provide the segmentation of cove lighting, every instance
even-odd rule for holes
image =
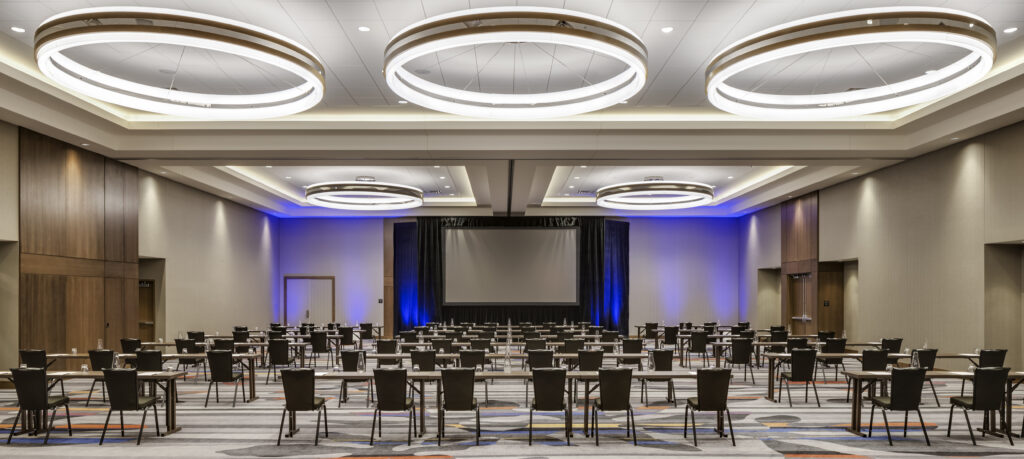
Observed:
[[[434,110],[471,117],[522,120],[561,117],[600,110],[628,99],[639,92],[646,82],[647,50],[639,36],[623,26],[599,16],[562,9],[537,7],[516,6],[471,9],[435,16],[408,26],[393,37],[385,48],[385,80],[396,94],[413,103]],[[621,62],[627,69],[607,79],[575,89],[528,94],[486,93],[451,87],[429,81],[406,69],[405,65],[419,58],[457,48],[506,43],[565,46],[590,51]]]
[[[980,17],[964,12],[946,8],[916,7],[885,7],[853,10],[812,17],[780,25],[742,39],[717,54],[706,70],[706,90],[710,103],[725,111],[748,117],[774,119],[816,119],[854,116],[888,111],[942,98],[968,87],[983,78],[992,67],[996,48],[995,30]],[[742,89],[729,84],[730,78],[761,65],[813,52],[848,47],[891,43],[930,43],[960,48],[967,51],[967,55],[943,68],[901,81],[885,82],[879,86],[831,93],[775,94]],[[870,17],[876,24],[869,27],[863,22]]]
[[[35,56],[40,72],[63,87],[99,100],[144,111],[191,118],[208,119],[255,119],[279,117],[304,111],[318,104],[324,96],[324,67],[320,59],[300,44],[274,32],[238,21],[194,12],[160,8],[136,7],[99,7],[73,10],[50,17],[39,26],[35,39]],[[137,43],[175,46],[223,53],[272,66],[293,76],[301,82],[289,88],[263,93],[246,94],[228,93],[198,93],[130,81],[87,66],[73,59],[69,51],[86,46],[123,43]]]

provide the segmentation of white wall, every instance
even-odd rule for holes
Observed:
[[[749,320],[753,328],[765,328],[779,323],[781,316],[781,293],[778,273],[765,273],[758,270],[781,268],[781,214],[779,206],[774,206],[739,218],[738,225],[739,262],[738,283],[739,298],[738,305],[740,320]]]
[[[17,352],[19,341],[19,264],[20,252],[18,243],[19,237],[19,204],[18,127],[0,122],[0,368],[8,368],[16,366],[18,362]]]
[[[630,327],[648,322],[661,322],[670,323],[715,321],[734,324],[739,318],[737,277],[739,256],[737,220],[729,218],[630,218],[630,274],[629,313]]]
[[[277,285],[277,218],[177,183],[148,174],[139,172],[139,231],[140,257],[165,258],[164,318],[165,339],[174,339],[179,332],[190,330],[227,333],[234,324],[265,327],[273,320],[280,295]]]
[[[19,195],[19,140],[18,127],[0,122],[0,241],[19,241]]]
[[[310,219],[280,219],[280,275],[303,275],[336,276],[336,321],[340,323],[383,322],[383,304],[377,301],[383,299],[383,219],[375,218],[337,219],[314,218]],[[289,319],[293,323],[298,321]]]

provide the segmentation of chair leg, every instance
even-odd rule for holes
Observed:
[[[599,446],[599,432],[598,415],[596,406],[593,407],[594,413],[593,421],[595,444],[597,446]]]
[[[215,383],[211,381],[208,386],[208,391],[205,399],[204,408],[208,406],[208,402],[210,394],[210,392],[213,387]]]
[[[50,417],[49,422],[46,434],[44,440],[44,445],[48,443],[48,440],[53,427],[54,418],[56,414],[56,411],[57,407],[54,407],[52,411],[54,412],[50,415]]]
[[[684,409],[684,424],[683,428],[684,438],[688,436],[688,427],[689,407],[689,403],[687,403]]]
[[[159,419],[158,410],[156,404],[153,405],[154,415],[154,419],[156,430],[157,436],[160,437]]]
[[[145,425],[146,418],[147,416],[148,410],[144,409],[143,408],[143,413],[142,422],[140,426],[139,431],[137,438],[137,445],[141,445],[141,440]]]
[[[320,408],[323,410],[324,416],[324,426],[325,438],[329,438],[328,417],[328,411],[326,407],[326,403]]]
[[[533,420],[533,410],[531,406],[529,413],[529,417],[528,438],[528,445],[532,445]]]
[[[692,432],[694,445],[696,448],[698,444],[697,438],[696,423],[696,409],[694,409],[693,412],[691,428],[692,428]]]
[[[815,395],[816,401],[818,407],[821,407],[820,402],[820,401],[816,387],[816,382],[812,380],[811,383],[812,388]]]
[[[93,394],[94,387],[97,381],[95,380],[91,383],[90,389],[87,397],[87,401],[85,406],[88,407],[91,400],[92,392]]]
[[[951,430],[952,422],[954,407],[952,404],[950,407],[949,417],[947,425],[947,437],[951,437]]]
[[[113,410],[112,408],[108,410],[108,414],[101,434],[101,438],[99,444],[102,445],[105,438],[105,435],[109,424],[109,420]]]
[[[232,403],[232,408],[235,408],[236,404],[238,390],[239,384],[236,382],[234,386],[233,396]]]
[[[18,422],[21,417],[23,410],[19,407],[17,414],[11,427],[7,441],[7,444],[10,444],[14,433],[16,430]],[[23,429],[24,431],[24,424]]]
[[[731,415],[730,411],[727,409],[725,410],[730,430],[730,437],[732,441],[732,445],[735,446],[735,436],[731,420]]]
[[[792,407],[792,399],[790,387],[789,380],[785,380],[785,385],[789,401],[789,406]]]
[[[479,445],[480,438],[481,434],[480,417],[480,412],[479,407],[477,407],[476,412],[476,444]]]
[[[904,439],[907,435],[907,426],[909,414],[909,411],[905,411],[905,413],[903,434]]]
[[[919,409],[916,409],[917,414],[919,418],[921,429],[925,437],[927,446],[930,446],[930,440],[928,436],[926,427],[923,418],[922,414]]]
[[[283,433],[283,429],[286,413],[287,415],[287,409],[285,409],[282,413],[281,421],[279,429],[279,434],[277,442],[277,445],[280,446],[282,433]],[[372,434],[371,436],[371,445],[372,443]]]
[[[638,444],[636,432],[636,425],[634,412],[631,407],[628,410],[629,419],[631,419],[632,437],[633,435],[634,447]]]
[[[932,393],[933,391],[933,396],[936,402],[937,406],[938,407],[942,406],[941,405],[937,396],[936,390],[932,381],[930,380],[928,381],[931,387]]]
[[[121,436],[124,437],[125,433],[125,427],[123,415],[123,411],[119,410],[119,414],[121,430]]]
[[[317,446],[318,444],[320,427],[322,412],[321,410],[318,410],[317,413],[318,414],[314,438],[314,445]]]
[[[1012,435],[1010,432],[1010,425],[1006,421],[1005,411],[1002,409],[999,410],[1000,417],[1000,421],[1002,424],[1004,433],[1008,439],[1011,446],[1014,446],[1014,441],[1013,443]]]
[[[868,438],[872,437],[873,431],[873,418],[876,406],[873,402],[872,405],[869,420],[869,427]]]
[[[968,429],[970,436],[972,440],[972,444],[976,446],[976,442],[972,427],[971,427],[968,413],[966,409],[964,407],[963,411],[968,427]]]
[[[886,410],[884,407],[881,411],[883,418],[886,430],[888,441],[890,446],[892,446],[892,442],[889,424],[887,418]]]
[[[376,426],[377,416],[379,410],[374,410],[371,426],[370,444],[372,447],[373,443]]]
[[[65,404],[64,407],[65,407],[66,417],[67,424],[68,436],[71,437],[73,433],[72,430],[71,420],[69,408],[69,404]]]

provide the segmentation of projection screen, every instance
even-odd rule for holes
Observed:
[[[578,304],[577,288],[578,230],[574,228],[477,228],[467,229],[449,228],[444,231],[444,304],[450,305],[538,304],[555,305]]]

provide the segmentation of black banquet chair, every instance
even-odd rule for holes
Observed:
[[[297,411],[317,411],[318,416],[314,444],[318,445],[321,414],[323,418],[325,438],[329,435],[327,424],[327,410],[324,398],[315,396],[315,376],[312,368],[289,368],[281,370],[281,377],[286,401],[281,420],[277,445],[280,445],[286,415],[290,413],[293,417]],[[292,433],[287,436],[291,437]]]
[[[72,437],[72,427],[70,419],[69,405],[70,399],[66,396],[50,396],[45,368],[12,368],[11,372],[15,387],[18,401],[18,411],[11,426],[7,443],[10,444],[19,420],[24,412],[41,411],[51,411],[45,437],[43,444],[47,444],[53,425],[57,409],[62,406],[65,408],[68,435]],[[23,432],[27,430],[24,423],[22,427]]]
[[[684,438],[687,434],[688,414],[692,409],[693,414],[692,425],[694,446],[697,446],[696,417],[696,411],[714,411],[720,416],[724,412],[728,420],[732,445],[735,446],[735,437],[731,421],[731,415],[727,405],[729,384],[731,376],[731,369],[725,368],[703,368],[697,370],[697,397],[688,398],[684,415]],[[725,432],[719,432],[721,436]]]
[[[732,338],[731,355],[725,358],[727,363],[735,365],[741,365],[744,370],[744,381],[746,381],[747,373],[749,371],[752,383],[756,384],[752,362],[753,346],[752,339],[748,338]]]
[[[904,422],[904,436],[906,436],[907,428],[907,419],[910,411],[915,411],[918,416],[923,434],[926,440],[926,444],[930,446],[930,442],[920,409],[921,396],[926,370],[922,368],[893,368],[891,372],[891,379],[892,385],[891,396],[871,396],[872,406],[870,419],[868,437],[872,437],[874,411],[876,407],[881,407],[889,445],[893,445],[886,411],[903,411],[905,415]]]
[[[677,406],[674,381],[668,377],[652,377],[641,380],[641,400],[645,402],[645,406],[650,404],[650,400],[648,388],[649,382],[658,381],[667,383],[667,395],[666,400],[673,403],[674,406]],[[674,351],[667,349],[657,349],[648,352],[648,357],[653,363],[653,372],[671,371],[673,362]]]
[[[101,371],[106,369],[113,368],[114,351],[106,349],[89,350],[90,367],[92,371]],[[100,381],[102,399],[105,404],[106,400],[106,393],[105,384],[102,384],[102,378],[96,378],[91,384],[85,407],[88,407],[91,400],[96,383]]]
[[[566,401],[566,380],[567,374],[565,370],[560,368],[540,368],[532,370],[532,375],[535,397],[530,403],[528,444],[532,446],[533,430],[533,411],[550,412],[563,411],[565,418],[565,424],[564,428],[567,446],[569,445],[571,433],[570,412],[571,407]]]
[[[927,371],[933,371],[937,355],[938,349],[915,349],[913,354],[917,362],[917,367]],[[941,406],[933,383],[929,377],[925,376],[924,381],[928,382],[931,387],[932,393],[937,406]]]
[[[441,370],[441,397],[440,410],[438,416],[438,431],[437,438],[439,447],[445,431],[445,417],[447,411],[462,411],[475,412],[476,427],[475,436],[476,444],[479,445],[480,433],[480,407],[474,395],[475,368],[454,368]]]
[[[204,406],[207,408],[211,389],[216,389],[216,402],[219,403],[219,383],[234,383],[234,393],[232,401],[232,409],[236,406],[237,395],[239,386],[242,387],[243,402],[246,402],[246,397],[244,379],[244,373],[240,371],[233,371],[233,359],[231,351],[221,350],[212,350],[207,352],[207,357],[210,373],[210,380]]]
[[[976,441],[970,422],[968,411],[983,411],[986,419],[991,411],[999,411],[1000,417],[996,422],[1002,425],[1005,434],[1012,447],[1013,442],[1005,416],[1005,387],[1010,368],[1000,367],[983,367],[974,369],[972,396],[951,397],[951,403],[949,421],[947,428],[947,438],[951,433],[953,410],[958,407],[962,409],[964,414],[972,442],[976,446]],[[988,426],[993,429],[999,426]]]
[[[792,407],[792,401],[791,392],[789,387],[791,382],[800,382],[805,383],[805,404],[808,399],[808,385],[813,389],[818,407],[820,407],[820,400],[818,396],[814,374],[816,362],[816,350],[810,349],[794,349],[791,353],[791,370],[787,372],[782,372],[780,376],[781,382],[785,382],[785,386],[789,400],[790,407]],[[781,392],[782,388],[780,383],[779,392],[779,397],[781,400]]]
[[[407,378],[407,369],[374,369],[374,382],[376,386],[377,404],[374,411],[371,428],[370,444],[373,445],[374,435],[382,436],[383,424],[382,426],[383,412],[387,411],[400,412],[409,412],[407,445],[411,445],[412,432],[417,428],[416,406],[412,398],[406,396]]]
[[[45,350],[33,349],[23,349],[19,351],[19,356],[21,363],[30,368],[37,368],[46,369],[53,364],[53,361],[49,362],[47,361],[46,352]],[[58,383],[61,385],[61,392],[63,396],[65,394],[63,379],[59,379],[51,383],[50,382],[48,389],[52,389],[53,386]]]
[[[138,374],[136,369],[107,369],[103,371],[110,403],[110,407],[104,425],[99,444],[103,444],[109,424],[111,414],[116,410],[120,416],[121,433],[124,437],[124,428],[123,415],[124,411],[142,411],[143,415],[137,439],[137,445],[141,444],[141,440],[145,425],[146,417],[149,407],[153,408],[156,431],[158,438],[160,435],[157,397],[139,395],[138,386]]]
[[[362,352],[357,350],[341,350],[338,354],[341,361],[342,371],[347,372],[357,372],[361,371],[360,364],[362,357]],[[364,379],[343,379],[340,389],[340,395],[338,399],[338,407],[340,408],[342,403],[348,401],[348,382],[360,382],[365,381],[367,384],[367,390],[366,405],[368,408],[374,397],[374,388],[372,382],[372,378],[368,377]]]
[[[590,426],[597,446],[599,446],[599,436],[598,413],[602,411],[625,411],[627,416],[626,434],[628,439],[632,435],[634,445],[637,445],[634,411],[629,401],[632,381],[632,369],[628,367],[620,368],[605,368],[598,370],[598,388],[600,388],[600,395],[591,406],[591,419]]]

